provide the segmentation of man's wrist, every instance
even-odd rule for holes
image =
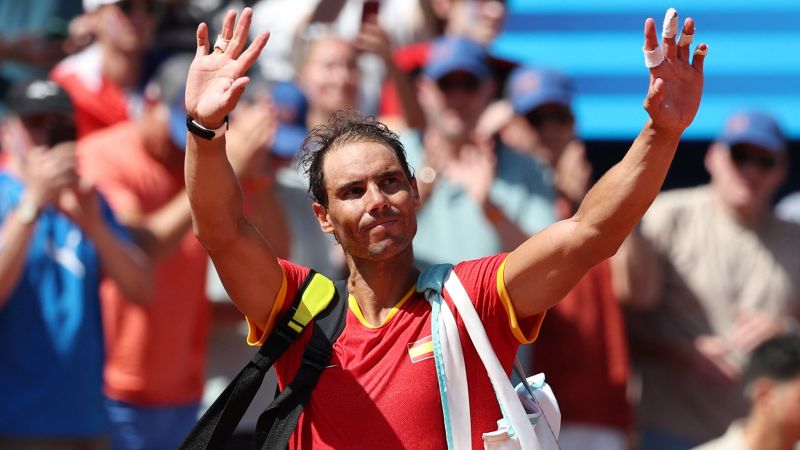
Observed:
[[[186,126],[188,131],[196,136],[200,137],[207,140],[211,140],[216,139],[224,135],[228,128],[228,117],[226,114],[221,125],[213,128],[208,127],[200,123],[190,115],[187,115],[186,120]]]

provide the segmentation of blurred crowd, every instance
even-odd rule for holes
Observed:
[[[254,7],[252,31],[270,30],[270,42],[251,74],[245,97],[229,119],[228,157],[243,191],[248,216],[279,255],[337,279],[344,274],[344,257],[334,239],[318,228],[297,159],[305,134],[344,107],[375,115],[400,135],[423,198],[413,247],[418,266],[466,260],[509,251],[549,224],[574,214],[596,177],[571,108],[575,93],[567,75],[545,67],[526,66],[492,55],[490,46],[502,29],[507,6],[501,0],[40,0],[29,2],[0,1],[0,342],[0,449],[167,449],[177,447],[201,414],[254,352],[245,342],[248,329],[194,235],[182,168],[187,126],[183,98],[185,78],[196,49],[196,24],[206,22],[215,36],[227,10]],[[708,184],[662,192],[617,255],[592,269],[557,307],[548,312],[539,336],[524,336],[519,356],[530,373],[544,372],[560,403],[562,418],[561,449],[691,449],[712,440],[703,449],[791,450],[800,439],[800,192],[774,202],[789,172],[789,143],[772,115],[741,106],[710,144],[705,157]],[[230,448],[250,448],[259,410],[249,410]],[[273,381],[253,404],[265,406],[275,387]]]

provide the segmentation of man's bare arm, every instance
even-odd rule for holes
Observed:
[[[195,234],[207,250],[218,271],[220,278],[237,307],[259,327],[264,328],[282,282],[282,272],[275,255],[268,243],[243,216],[241,192],[234,173],[225,153],[225,137],[207,140],[188,133],[185,176],[187,191],[191,207]],[[224,51],[216,50],[209,54],[208,26],[200,24],[197,31],[197,52],[187,79],[186,96],[187,111],[200,125],[212,129],[222,125],[227,114],[234,109],[249,80],[244,74],[255,61],[266,43],[269,34],[260,33],[248,48],[244,51],[252,13],[251,8],[245,8],[235,29],[236,12],[231,11],[225,16],[221,37],[231,40]]]
[[[674,36],[664,36],[662,42],[665,61],[650,70],[650,85],[644,104],[650,118],[621,162],[608,171],[589,192],[574,216],[554,224],[528,240],[509,255],[506,265],[505,282],[517,314],[521,317],[528,317],[546,310],[562,299],[589,268],[614,254],[652,202],[661,187],[683,131],[692,122],[699,106],[703,83],[703,62],[707,47],[703,43],[697,48],[691,61],[689,45],[678,46]],[[655,21],[648,19],[645,23],[645,50],[658,49]],[[684,34],[694,34],[693,19],[687,19],[684,25]]]

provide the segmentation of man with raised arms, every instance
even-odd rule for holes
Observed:
[[[433,359],[417,350],[431,335],[430,305],[414,288],[419,272],[413,263],[412,239],[416,231],[417,185],[395,135],[381,124],[346,111],[311,131],[305,146],[314,212],[322,230],[334,235],[345,251],[348,269],[349,308],[344,330],[334,345],[330,365],[322,374],[291,440],[291,448],[446,448],[446,439]],[[501,363],[510,370],[518,344],[534,340],[545,311],[559,301],[590,267],[613,255],[658,193],[684,129],[692,122],[699,106],[703,83],[702,67],[707,48],[704,43],[689,51],[695,23],[686,18],[681,39],[676,42],[677,12],[669,10],[660,47],[653,19],[645,21],[645,58],[650,70],[650,82],[644,105],[650,117],[622,161],[607,172],[586,197],[576,214],[537,233],[511,252],[456,264],[454,268],[471,298]],[[186,104],[190,120],[185,173],[196,234],[210,255],[229,294],[251,324],[250,343],[259,345],[270,331],[276,317],[285,310],[309,269],[275,257],[269,243],[243,218],[240,190],[225,154],[225,116],[233,110],[249,80],[244,75],[265,46],[269,34],[261,33],[245,49],[252,12],[245,8],[236,24],[236,12],[227,13],[220,37],[212,50],[205,23],[197,28],[197,53],[187,79]],[[481,433],[495,429],[500,413],[488,377],[470,342],[462,343],[471,399],[472,446],[482,448]],[[299,365],[307,330],[300,345],[293,346],[275,365],[281,386],[291,380]],[[453,309],[447,290],[443,299]]]

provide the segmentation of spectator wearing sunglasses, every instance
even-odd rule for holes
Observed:
[[[629,320],[631,341],[642,381],[638,416],[643,429],[643,448],[689,448],[723,434],[731,421],[746,414],[747,406],[742,396],[741,371],[745,356],[760,343],[791,325],[800,314],[800,255],[795,245],[800,237],[800,225],[777,218],[772,209],[772,199],[787,175],[788,157],[784,137],[776,121],[768,115],[757,112],[741,112],[733,115],[706,154],[705,165],[712,179],[708,185],[666,192],[659,195],[642,221],[639,232],[632,235],[614,259],[618,296],[637,299],[649,308]]]
[[[85,14],[81,19],[82,25],[95,39],[94,44],[60,62],[51,73],[51,78],[66,90],[74,101],[78,139],[98,130],[134,117],[142,97],[141,92],[145,84],[146,58],[156,28],[159,3],[155,0],[83,0]]]
[[[427,127],[422,130],[404,132],[401,136],[411,164],[415,168],[421,197],[424,204],[418,215],[419,229],[414,241],[415,256],[421,265],[472,259],[513,249],[522,242],[554,221],[553,196],[550,171],[530,156],[515,151],[476,130],[477,122],[494,97],[497,87],[486,52],[480,44],[462,37],[442,37],[433,43],[420,86],[419,102],[425,112]]]

